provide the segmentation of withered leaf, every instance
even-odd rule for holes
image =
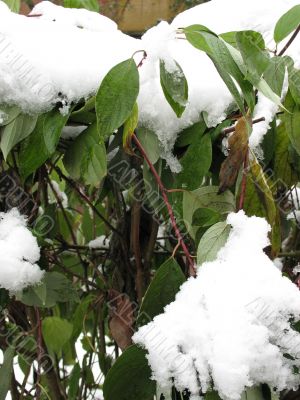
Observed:
[[[126,294],[123,294],[111,288],[108,295],[109,299],[108,303],[110,319],[109,320],[109,326],[111,334],[113,338],[121,349],[124,350],[132,344],[132,337],[134,332],[133,328],[135,307]]]
[[[247,117],[241,117],[236,124],[234,133],[229,137],[228,141],[229,153],[227,158],[222,164],[219,175],[220,183],[218,194],[222,193],[229,188],[236,182],[237,176],[242,165],[245,159],[248,149],[248,142],[249,136],[251,132],[252,126],[252,120]]]

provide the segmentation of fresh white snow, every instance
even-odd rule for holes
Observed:
[[[63,104],[63,111],[67,110],[71,102],[76,102],[95,93],[101,81],[110,68],[133,55],[136,50],[147,50],[148,58],[140,69],[141,85],[139,99],[140,123],[152,128],[159,137],[164,154],[174,171],[178,171],[180,167],[179,162],[171,157],[171,152],[178,133],[184,128],[198,121],[204,112],[209,125],[213,127],[225,119],[229,108],[233,103],[232,97],[206,54],[193,48],[186,40],[178,39],[177,29],[193,24],[202,24],[219,33],[237,30],[254,29],[262,33],[270,49],[275,48],[272,38],[274,26],[279,17],[298,2],[297,0],[282,0],[270,1],[254,0],[250,2],[245,0],[214,0],[195,7],[178,15],[171,24],[163,22],[148,31],[140,40],[132,38],[118,30],[114,22],[103,16],[85,10],[65,9],[48,2],[37,4],[31,14],[36,17],[21,16],[10,12],[4,3],[0,2],[0,94],[1,102],[21,106],[22,110],[29,113],[46,111],[59,101]],[[165,99],[160,85],[158,61],[161,57],[171,69],[173,58],[180,64],[187,78],[189,86],[189,103],[181,119],[177,117]],[[256,112],[265,114],[267,121],[256,125],[250,141],[253,148],[259,145],[268,127],[270,118],[274,115],[277,107],[261,98]],[[296,65],[300,65],[300,45],[296,40],[286,53],[296,59]]]
[[[19,213],[17,209],[13,209],[6,213],[0,213],[0,287],[4,288],[12,292],[21,290],[30,285],[37,284],[42,278],[43,272],[36,263],[40,257],[40,250],[36,239],[26,225],[26,219]]]
[[[263,250],[269,243],[268,236],[269,226],[264,219],[256,217],[249,218],[241,211],[229,215],[227,221],[233,227],[227,242],[219,252],[216,260],[199,266],[197,279],[191,278],[183,284],[174,302],[167,306],[164,312],[147,325],[139,329],[133,338],[135,342],[145,347],[149,351],[148,359],[153,372],[153,377],[166,392],[172,385],[172,377],[178,390],[189,389],[195,400],[199,398],[200,390],[204,392],[213,388],[218,391],[223,400],[239,400],[244,388],[266,383],[278,390],[299,386],[299,375],[293,373],[293,366],[300,367],[300,334],[291,328],[291,320],[299,321],[300,315],[300,290],[287,278],[283,276]]]

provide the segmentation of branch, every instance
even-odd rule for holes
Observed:
[[[280,56],[284,55],[284,54],[291,45],[297,36],[300,31],[300,25],[299,25],[289,40],[283,48],[278,54],[278,56]]]
[[[192,276],[196,276],[196,271],[194,261],[187,247],[184,242],[180,231],[177,224],[173,211],[172,207],[168,199],[167,190],[162,183],[161,179],[152,163],[148,157],[142,145],[135,134],[133,134],[132,138],[149,167],[160,189],[163,199],[168,211],[170,218],[172,226],[185,255],[189,264],[189,274]]]
[[[235,126],[234,126],[227,128],[222,131],[222,136],[226,136],[226,135],[235,131]],[[254,119],[252,122],[252,124],[254,124],[265,121],[265,117],[260,117],[262,118]]]

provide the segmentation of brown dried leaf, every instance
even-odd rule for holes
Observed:
[[[252,120],[247,117],[241,117],[238,121],[235,127],[234,133],[229,137],[228,142],[229,150],[229,154],[225,161],[222,164],[219,176],[220,180],[220,184],[218,194],[222,193],[229,188],[236,182],[237,176],[242,165],[245,159],[248,149],[248,140],[252,127]]]
[[[133,328],[135,307],[126,294],[123,294],[115,290],[111,289],[109,292],[109,300],[108,304],[110,317],[109,324],[110,331],[113,338],[116,342],[119,347],[123,350],[132,344],[132,337],[134,332]]]

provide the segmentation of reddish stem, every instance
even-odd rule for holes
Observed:
[[[168,211],[171,221],[172,226],[189,264],[189,272],[190,276],[196,276],[196,270],[194,261],[186,245],[185,244],[180,231],[177,225],[173,210],[168,198],[167,194],[167,190],[162,183],[161,179],[152,163],[148,157],[142,145],[135,134],[132,135],[133,139],[140,152],[148,165],[160,189],[163,199]]]
[[[243,170],[243,175],[241,187],[241,192],[239,202],[239,210],[242,210],[244,206],[245,197],[247,185],[247,178],[249,159],[249,150],[247,149],[244,161]]]

